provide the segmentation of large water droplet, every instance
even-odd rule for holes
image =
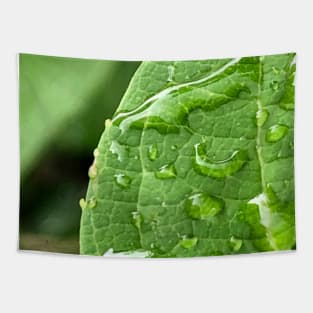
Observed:
[[[111,153],[116,155],[118,160],[119,161],[123,161],[127,156],[127,152],[128,154],[127,148],[125,146],[121,145],[116,141],[112,141],[111,145],[110,146],[110,151]]]
[[[279,85],[280,84],[276,81],[272,81],[270,84],[271,89],[275,91],[278,89]]]
[[[266,140],[269,142],[276,142],[283,138],[286,135],[288,131],[288,127],[285,125],[279,124],[278,124],[271,126],[267,131],[266,136]]]
[[[267,239],[270,246],[273,250],[286,250],[291,249],[295,242],[294,231],[294,214],[282,213],[283,211],[288,212],[286,204],[282,204],[276,194],[271,185],[272,184],[267,184],[266,188],[266,192],[258,195],[249,201],[247,205],[251,204],[256,205],[259,215],[260,223],[265,229]],[[282,238],[281,233],[285,233],[283,239]],[[291,207],[294,205],[290,203]]]
[[[204,144],[197,144],[194,146],[196,154],[194,168],[195,166],[195,170],[202,174],[215,178],[222,178],[231,175],[241,169],[248,159],[247,151],[243,150],[235,150],[230,157],[226,159],[214,162],[211,161],[207,158]]]
[[[262,126],[263,126],[267,119],[269,115],[268,111],[264,109],[260,109],[262,110],[258,110],[256,114],[257,124],[257,126],[261,127]]]
[[[124,174],[121,173],[119,174],[114,175],[116,184],[122,188],[129,188],[129,187],[131,183],[131,178],[128,176]]]
[[[152,161],[156,160],[156,159],[158,156],[158,149],[157,144],[153,144],[149,146],[148,149],[148,158]]]
[[[176,177],[176,171],[175,167],[173,163],[172,163],[162,166],[156,173],[155,171],[155,175],[157,178],[164,179],[168,179]]]
[[[132,110],[125,112],[120,112],[113,118],[113,124],[119,127],[123,134],[129,128],[154,128],[160,132],[179,132],[179,125],[185,125],[190,112],[199,108],[207,110],[212,110],[228,102],[237,97],[244,91],[250,90],[246,85],[234,80],[229,81],[224,87],[223,94],[212,92],[208,90],[204,93],[202,89],[218,78],[222,76],[224,71],[234,72],[236,68],[234,64],[240,61],[238,59],[234,59],[218,69],[217,71],[211,72],[206,76],[193,81],[188,82],[169,86],[151,97]],[[173,77],[173,73],[169,72],[169,82]],[[179,96],[179,101],[176,100]]]
[[[195,237],[193,238],[183,238],[179,243],[183,248],[188,249],[192,248],[193,247],[197,244],[198,240],[199,239]]]
[[[230,243],[234,251],[238,251],[241,248],[242,244],[242,240],[240,239],[238,239],[233,236],[230,239]]]
[[[206,219],[206,218],[214,216],[221,212],[224,206],[224,201],[221,199],[212,196],[205,193],[200,192],[200,193],[193,194],[186,199],[185,206],[187,212],[190,217],[197,219]]]

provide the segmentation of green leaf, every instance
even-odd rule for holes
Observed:
[[[142,256],[155,257],[181,257],[219,255],[293,249],[295,244],[293,147],[293,125],[295,53],[280,55],[199,61],[159,62],[143,62],[135,74],[112,121],[107,121],[105,129],[95,153],[93,169],[83,210],[80,233],[80,248],[82,254],[102,255],[108,252],[120,253],[143,252]]]

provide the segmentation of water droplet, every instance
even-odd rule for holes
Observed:
[[[279,124],[278,124],[271,126],[267,131],[266,136],[266,140],[269,142],[276,142],[283,138],[286,135],[288,131],[288,127],[285,125]]]
[[[108,119],[106,119],[105,122],[105,128],[107,129],[111,127],[112,125],[112,120]]]
[[[245,140],[247,138],[244,136],[242,136],[238,139],[241,141]]]
[[[186,125],[189,113],[199,108],[207,110],[213,110],[222,105],[228,103],[230,99],[238,97],[244,91],[249,91],[249,88],[244,84],[235,80],[231,80],[224,87],[223,94],[215,93],[208,90],[204,93],[202,92],[204,87],[208,85],[225,71],[234,72],[236,67],[233,65],[238,62],[238,59],[234,59],[226,64],[216,71],[210,72],[207,76],[191,81],[175,85],[171,84],[168,87],[153,95],[145,101],[130,111],[125,111],[117,113],[113,120],[113,124],[119,127],[123,134],[128,128],[154,128],[161,132],[179,132],[179,125]],[[169,81],[173,78],[171,73],[169,73]],[[179,95],[181,101],[176,101]],[[191,97],[193,101],[189,101]]]
[[[173,151],[177,149],[177,145],[172,145],[171,147],[171,151],[172,149]]]
[[[168,76],[167,80],[168,82],[172,82],[173,80],[173,79],[175,68],[173,65],[170,65],[167,67],[168,71]]]
[[[279,85],[280,84],[276,81],[272,81],[270,84],[271,89],[275,91],[278,89]]]
[[[92,198],[88,200],[87,203],[87,207],[91,208],[90,209],[94,208],[97,204],[97,202],[95,198]]]
[[[97,203],[96,199],[94,198],[92,198],[87,201],[83,198],[81,198],[79,202],[79,204],[82,210],[86,209],[87,207],[91,209],[95,207]]]
[[[238,239],[233,236],[230,239],[230,243],[234,251],[236,251],[240,250],[240,249],[242,245],[242,240],[240,239]]]
[[[100,154],[100,152],[98,148],[96,148],[95,150],[94,148],[93,154],[96,159]]]
[[[176,177],[176,171],[175,167],[173,163],[172,163],[162,166],[156,173],[155,171],[155,176],[158,178],[164,179],[168,179]]]
[[[178,133],[179,131],[179,127],[157,116],[149,116],[138,120],[134,120],[130,125],[131,128],[136,129],[141,129],[139,130],[146,129],[154,129],[158,131],[161,134]],[[123,127],[122,130],[123,132]]]
[[[179,243],[183,248],[188,249],[192,248],[193,247],[197,244],[198,240],[199,239],[195,237],[193,238],[183,238]]]
[[[82,198],[79,200],[79,204],[82,210],[83,210],[87,207],[87,203],[84,198]]]
[[[205,148],[205,144],[197,144],[194,146],[196,154],[194,167],[200,174],[209,176],[215,178],[222,178],[231,175],[241,169],[248,159],[248,155],[246,150],[235,150],[230,157],[226,159],[212,162],[207,158]]]
[[[166,203],[164,202],[162,202],[161,205],[162,207],[166,207]]]
[[[131,178],[128,176],[124,174],[119,173],[121,174],[118,174],[114,175],[116,184],[122,188],[129,188],[129,187],[131,183]]]
[[[140,229],[142,221],[142,217],[140,213],[137,211],[133,212],[132,211],[132,215],[134,222],[135,226],[139,229]]]
[[[158,156],[158,149],[157,144],[153,144],[149,146],[148,149],[148,158],[152,161],[154,161]]]
[[[88,174],[89,178],[92,179],[96,178],[97,174],[97,168],[95,162],[89,167]]]
[[[261,127],[261,125],[262,127],[268,118],[269,114],[267,110],[263,109],[259,110],[258,110],[256,114],[257,124],[257,126]]]
[[[186,202],[185,203],[185,207],[187,212],[192,218],[199,219],[205,219],[209,217],[212,217],[216,215],[221,212],[224,206],[224,200],[209,195],[205,193],[200,192],[200,193],[193,194],[187,198]]]
[[[268,242],[268,243],[273,250],[280,250],[289,249],[295,244],[294,230],[290,231],[294,226],[294,215],[282,213],[283,204],[282,204],[272,188],[271,184],[267,184],[266,188],[266,192],[258,195],[254,198],[249,201],[248,204],[255,204],[259,214],[260,223],[264,228]],[[287,237],[283,240],[280,238],[282,233],[286,234],[287,232]]]
[[[111,145],[110,146],[110,151],[111,153],[116,155],[118,160],[119,161],[123,161],[127,156],[127,148],[125,146],[121,145],[116,141],[112,141]]]

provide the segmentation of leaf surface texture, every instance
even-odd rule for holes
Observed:
[[[198,61],[160,62],[143,62],[135,74],[112,120],[107,122],[105,130],[95,151],[95,159],[89,171],[90,181],[86,198],[80,202],[83,209],[80,234],[81,254],[101,255],[110,252],[128,255],[135,253],[148,257],[181,257],[219,255],[293,249],[295,245],[294,210],[293,133],[295,55],[290,53],[281,55]]]

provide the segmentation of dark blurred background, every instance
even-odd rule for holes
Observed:
[[[139,62],[114,61],[105,61],[81,59],[41,56],[28,54],[19,54],[19,92],[20,114],[20,150],[21,170],[20,193],[20,224],[19,243],[20,249],[70,253],[79,253],[79,230],[81,210],[78,203],[80,198],[84,197],[87,189],[88,181],[88,169],[93,160],[93,151],[97,145],[104,128],[105,119],[111,118],[123,95],[133,74],[139,66]]]

